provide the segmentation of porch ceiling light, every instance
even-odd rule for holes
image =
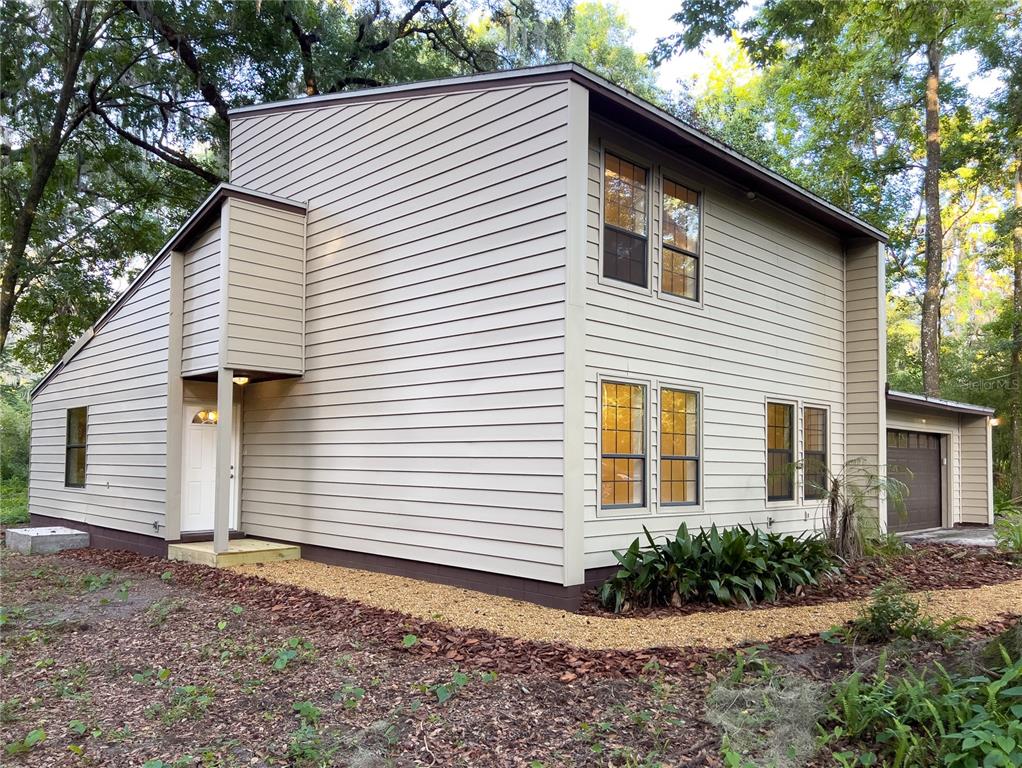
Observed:
[[[237,385],[242,386],[246,384],[250,381],[249,377],[243,376],[239,376],[237,377],[233,377],[232,381]]]

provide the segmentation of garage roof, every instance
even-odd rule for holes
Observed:
[[[887,390],[887,404],[892,404],[909,406],[917,408],[927,408],[947,412],[980,416],[991,416],[995,413],[995,409],[973,404],[964,403],[897,391]]]

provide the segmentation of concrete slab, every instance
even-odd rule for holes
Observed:
[[[937,529],[906,534],[902,537],[907,543],[921,542],[992,548],[996,545],[992,527],[982,526],[971,526],[962,528]]]
[[[89,533],[62,526],[48,526],[46,527],[8,528],[5,534],[7,547],[12,550],[21,554],[51,554],[70,549],[84,548],[89,546]]]
[[[219,567],[229,567],[246,564],[253,564],[300,559],[300,546],[256,539],[231,539],[227,552],[214,553],[212,541],[184,543],[172,543],[168,545],[168,559],[189,562]]]

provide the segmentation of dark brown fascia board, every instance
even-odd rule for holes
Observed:
[[[215,188],[117,299],[110,306],[91,327],[84,332],[69,349],[57,364],[50,369],[31,390],[29,398],[34,398],[47,382],[78,354],[117,310],[172,251],[186,249],[219,212],[223,200],[231,198],[249,201],[297,214],[307,214],[307,204],[248,189],[227,183],[221,183]]]
[[[573,81],[590,91],[590,106],[596,113],[654,135],[650,136],[668,149],[688,151],[693,159],[719,172],[747,191],[772,199],[783,206],[798,212],[847,238],[860,237],[887,243],[889,238],[884,232],[754,161],[656,106],[575,63],[565,63],[351,91],[236,108],[229,111],[230,117],[250,117],[283,112],[312,110],[339,103],[362,103],[404,96],[421,96],[501,86],[505,84],[523,85],[548,82]]]
[[[978,405],[946,400],[890,390],[887,391],[886,398],[888,404],[900,405],[923,410],[932,410],[978,416],[994,416],[995,409]]]

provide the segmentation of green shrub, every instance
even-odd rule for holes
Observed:
[[[884,560],[893,559],[908,554],[912,549],[899,535],[892,533],[882,534],[878,532],[864,540],[864,555]]]
[[[28,490],[26,485],[21,481],[0,482],[0,525],[11,526],[22,524],[29,522],[28,502]]]
[[[882,764],[897,768],[941,766],[958,767],[1022,765],[1022,659],[1011,662],[1005,653],[1000,668],[992,674],[964,677],[954,675],[938,665],[930,675],[909,674],[895,679],[886,672],[883,657],[877,672],[869,680],[858,671],[835,686],[833,704],[828,716],[828,741],[860,746],[878,751]],[[845,751],[834,756],[839,759],[855,755]]]
[[[1010,508],[1001,511],[996,515],[994,526],[994,535],[996,543],[998,549],[1015,554],[1022,554],[1022,510],[1015,508]]]
[[[614,552],[620,567],[601,587],[599,597],[603,606],[618,613],[637,606],[679,605],[692,601],[712,601],[726,604],[740,602],[751,603],[776,599],[780,594],[818,583],[818,578],[837,573],[836,562],[825,540],[817,536],[793,537],[739,526],[721,531],[715,525],[692,536],[683,522],[673,539],[665,537],[663,544],[655,541],[647,529],[642,528],[649,546],[642,546],[638,537],[624,553]]]
[[[953,619],[943,622],[938,622],[922,613],[919,603],[909,596],[903,583],[899,581],[888,581],[873,591],[869,602],[861,608],[858,616],[851,623],[847,634],[859,641],[874,643],[887,642],[897,638],[946,643],[957,638],[959,634],[957,627],[963,619]]]

